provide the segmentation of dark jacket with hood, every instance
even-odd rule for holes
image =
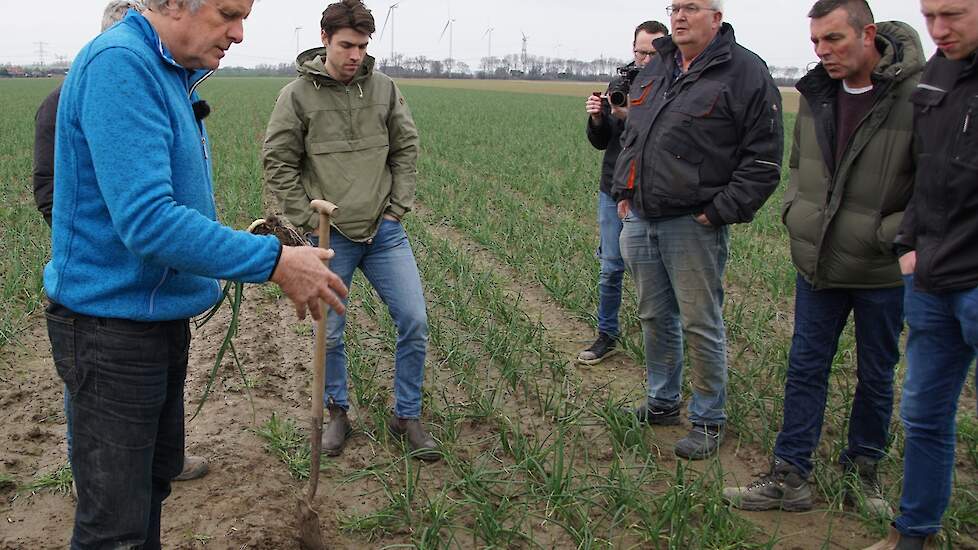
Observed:
[[[944,292],[971,289],[978,286],[978,56],[975,52],[966,60],[952,61],[939,52],[927,64],[919,86],[912,98],[915,111],[914,142],[917,164],[915,190],[896,241],[899,251],[916,250],[917,260],[914,282],[915,288],[928,292]]]
[[[613,116],[608,102],[604,101],[602,107],[602,117],[599,123],[594,123],[591,117],[587,116],[586,132],[588,139],[594,148],[604,151],[601,173],[600,186],[601,192],[610,195],[612,190],[615,165],[621,150],[621,135],[624,129],[625,121]],[[609,85],[609,90],[621,77],[616,76]]]
[[[677,47],[671,36],[656,40],[654,46],[658,54],[636,79],[631,89],[628,120],[622,140],[623,150],[616,165],[613,193],[615,200],[631,199],[633,212],[646,220],[704,213],[715,226],[749,221],[779,184],[784,143],[780,94],[763,59],[736,43],[733,27],[724,23],[714,40],[693,62],[685,74],[677,68]]]
[[[874,104],[858,125],[840,158],[835,158],[837,147],[837,98],[842,81],[831,79],[821,63],[796,84],[802,97],[795,129],[790,161],[791,177],[784,198],[782,218],[790,234],[792,259],[800,274],[816,288],[889,288],[902,286],[898,263],[892,251],[892,245],[913,190],[914,162],[912,151],[913,109],[909,99],[916,87],[925,62],[919,37],[908,24],[896,22],[878,23],[876,46],[882,57],[872,73]]]

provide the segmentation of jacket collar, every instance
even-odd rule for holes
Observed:
[[[162,41],[158,33],[147,18],[136,10],[130,9],[121,23],[135,30],[148,46],[156,52],[163,63],[185,72],[188,79],[190,90],[215,71],[187,69],[174,60],[172,54]]]

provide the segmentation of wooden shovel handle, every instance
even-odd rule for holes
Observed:
[[[329,314],[329,308],[324,301],[320,300],[320,304],[323,314],[317,324],[315,344],[313,389],[312,394],[312,430],[309,498],[310,504],[315,495],[318,484],[320,460],[322,427],[324,415],[324,395],[327,318]],[[337,209],[336,205],[324,200],[312,200],[311,208],[319,213],[319,248],[329,249],[331,217]]]

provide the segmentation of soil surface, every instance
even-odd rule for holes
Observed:
[[[307,426],[314,341],[308,323],[298,321],[290,303],[257,286],[247,286],[236,349],[251,381],[254,411],[237,374],[229,367],[222,367],[212,393],[196,420],[188,420],[201,394],[228,321],[227,308],[208,325],[195,330],[186,387],[187,410],[187,453],[207,457],[211,470],[203,479],[176,483],[163,511],[163,539],[165,548],[297,548],[296,501],[306,484],[295,481],[252,430],[275,414]],[[0,350],[0,451],[0,471],[24,485],[40,474],[50,473],[66,462],[61,384],[52,365],[43,315],[35,314],[19,343]],[[341,457],[326,458],[316,502],[322,520],[324,536],[330,548],[374,548],[410,542],[410,533],[369,541],[339,530],[340,517],[380,509],[389,501],[369,475],[351,483],[343,481],[381,459],[394,460],[396,452],[373,419],[359,418],[354,407],[355,435]],[[0,549],[65,548],[70,540],[74,505],[71,495],[42,490],[35,493],[17,491],[0,487]],[[783,533],[782,549],[863,548],[877,539],[861,523],[843,513],[826,511],[822,502],[821,510],[803,514],[761,513],[743,514],[765,533]],[[594,338],[593,329],[555,305],[542,288],[516,284],[504,290],[531,319],[540,319],[549,340],[569,361]],[[643,394],[645,370],[626,354],[622,353],[596,367],[571,367],[586,388],[639,398]],[[727,482],[743,484],[767,467],[767,458],[753,448],[739,445],[737,435],[731,432],[720,454]],[[445,225],[431,224],[428,231],[472,255],[479,267],[502,274],[510,281],[520,281],[520,275],[494,259],[493,255]],[[654,430],[661,463],[667,468],[676,461],[671,447],[687,432],[685,425]],[[469,424],[458,439],[476,449],[492,436],[488,425]],[[421,465],[425,486],[437,487],[444,464]],[[389,358],[378,362],[378,384],[390,386],[393,368]],[[549,540],[544,529],[538,542],[547,547],[564,547],[559,536]],[[426,384],[435,386],[445,374],[429,367]],[[377,338],[378,356],[390,356],[389,345]],[[522,415],[518,402],[505,414]],[[365,326],[366,333],[381,333],[380,327]],[[356,295],[361,289],[354,289],[353,311],[359,307]],[[357,316],[361,323],[370,323],[366,316]],[[452,400],[451,391],[440,394]],[[434,355],[428,365],[439,362]]]

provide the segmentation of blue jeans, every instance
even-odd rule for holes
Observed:
[[[395,414],[401,418],[420,419],[422,391],[428,334],[426,307],[419,271],[407,236],[400,222],[383,219],[375,237],[366,242],[351,241],[336,231],[332,231],[330,246],[336,254],[329,267],[350,287],[354,272],[358,267],[386,305],[397,329],[394,384]],[[331,402],[344,409],[349,409],[347,361],[344,339],[346,316],[330,311],[328,316],[325,403]]]
[[[160,518],[162,501],[170,494],[170,480],[181,472],[183,464],[184,440],[184,387],[190,343],[188,320],[150,323],[84,316],[52,303],[45,312],[56,370],[69,390],[72,440],[71,465],[78,495],[71,549],[128,547],[133,544],[145,549],[160,549]]]
[[[600,262],[600,271],[598,289],[599,295],[597,315],[598,331],[616,337],[620,334],[619,315],[622,297],[622,282],[625,268],[620,249],[620,235],[622,228],[622,221],[618,218],[617,204],[610,196],[603,192],[599,192],[598,218],[600,234],[600,243],[596,255]]]
[[[726,419],[725,409],[727,377],[725,330],[722,314],[724,292],[722,282],[728,253],[729,227],[706,227],[689,215],[665,220],[649,221],[630,214],[624,220],[621,238],[621,250],[625,265],[636,286],[639,317],[643,331],[649,405],[658,408],[674,408],[681,400],[684,336],[688,348],[693,384],[693,396],[689,406],[689,418],[693,424],[722,425]]]
[[[956,440],[956,418],[959,397],[978,353],[978,288],[948,293],[934,294],[913,290],[912,276],[905,278],[905,308],[909,331],[907,345],[907,368],[902,392],[901,413],[905,434],[903,490],[900,505],[900,514],[893,523],[901,533],[910,536],[925,536],[938,531],[951,494]]]
[[[849,421],[848,446],[839,459],[842,464],[850,463],[856,455],[878,460],[883,457],[889,440],[889,428],[893,403],[893,372],[899,358],[899,338],[903,324],[903,289],[815,289],[799,274],[796,281],[795,322],[785,387],[783,427],[777,438],[774,454],[799,469],[803,477],[808,477],[812,469],[812,457],[821,436],[831,368],[841,334],[852,311],[855,325],[857,354],[857,383]]]

